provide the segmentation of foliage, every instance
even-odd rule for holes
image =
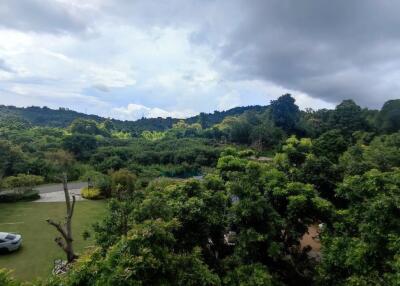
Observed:
[[[113,192],[119,196],[121,196],[126,193],[129,194],[133,192],[135,188],[135,186],[136,176],[126,169],[122,169],[120,170],[115,172],[111,174],[112,190]]]
[[[104,129],[103,130],[98,126],[97,121],[78,118],[73,121],[69,127],[70,132],[74,134],[75,133],[91,135],[109,135],[107,130],[105,128],[106,127],[102,126]]]
[[[353,132],[361,130],[367,130],[369,127],[363,115],[361,108],[352,100],[345,100],[337,106],[329,119],[329,123],[332,129],[336,129],[341,130],[344,135],[347,136],[351,135]]]
[[[7,177],[0,182],[0,187],[6,190],[3,192],[0,191],[0,202],[8,202],[25,201],[29,201],[37,199],[40,197],[38,193],[34,188],[36,186],[43,183],[43,177],[33,175],[19,174],[16,176],[11,176]]]
[[[42,163],[46,165],[47,169],[46,176],[47,181],[56,181],[56,182],[60,181],[60,177],[62,173],[67,173],[69,178],[77,178],[79,171],[79,165],[72,154],[64,150],[59,150],[55,151],[50,151],[45,153]],[[35,172],[42,173],[40,169]]]
[[[151,131],[147,131],[147,130],[143,132],[141,136],[147,140],[154,141],[156,141],[164,138],[165,137],[165,133],[163,132]]]
[[[28,190],[31,190],[36,186],[43,183],[43,178],[39,176],[34,175],[20,174],[16,175],[18,176],[12,176],[8,177],[3,180],[2,185],[4,188],[13,190],[17,192],[24,192]]]
[[[58,173],[66,171],[71,179],[87,180],[92,189],[110,198],[106,216],[94,226],[95,249],[83,256],[68,275],[48,281],[49,285],[293,285],[396,285],[400,268],[398,207],[400,140],[397,125],[398,101],[388,101],[380,111],[363,109],[351,100],[345,100],[334,109],[300,111],[291,95],[286,94],[271,102],[270,106],[241,107],[223,112],[205,113],[184,120],[155,118],[128,122],[85,116],[65,110],[3,108],[5,114],[0,114],[0,177],[6,181],[20,173],[42,176],[46,182],[56,181]],[[321,261],[315,260],[310,251],[299,242],[311,226],[323,222]],[[273,161],[256,159],[266,153],[275,155]],[[37,116],[38,111],[55,121],[46,123]],[[23,114],[23,120],[11,119],[17,114]]]
[[[336,130],[331,130],[324,133],[313,141],[313,153],[319,156],[324,156],[333,162],[337,162],[338,158],[347,148],[348,144],[342,135],[340,130],[334,129]]]
[[[81,196],[86,199],[93,200],[101,199],[102,198],[101,193],[102,193],[100,189],[94,187],[88,188],[90,187],[86,187],[82,189],[81,190]]]
[[[0,267],[0,285],[5,286],[17,286],[21,285],[21,284],[12,278],[10,274],[11,274],[10,271],[9,271],[5,269],[1,269]]]
[[[30,124],[43,127],[53,127],[64,128],[70,126],[72,122],[78,118],[94,121],[98,123],[102,123],[107,122],[108,130],[113,129],[113,128],[119,131],[127,131],[139,134],[146,130],[155,131],[164,131],[172,127],[178,120],[171,118],[143,118],[134,122],[130,121],[110,120],[102,118],[98,116],[80,113],[64,108],[54,110],[47,107],[34,107],[20,108],[12,106],[4,106],[0,105],[0,118],[22,118],[25,125]],[[246,111],[257,112],[265,110],[265,107],[261,106],[250,106],[246,107],[238,107],[225,111],[216,111],[213,113],[203,115],[203,121],[207,127],[209,127],[219,123],[227,116],[237,116],[242,114]],[[190,124],[199,122],[200,115],[186,119],[186,121]]]
[[[175,268],[180,279],[173,283],[200,283],[204,282],[192,282],[200,268],[208,282],[204,285],[240,285],[246,281],[255,285],[278,285],[292,281],[301,281],[305,283],[311,279],[312,264],[307,264],[307,255],[299,248],[299,240],[307,230],[308,225],[319,220],[330,221],[333,205],[319,197],[311,185],[290,182],[285,174],[264,164],[250,161],[231,155],[219,159],[218,173],[207,175],[203,181],[191,180],[184,181],[162,180],[152,182],[144,191],[137,190],[128,200],[112,200],[109,205],[108,216],[100,223],[95,226],[95,236],[101,250],[96,258],[79,267],[70,277],[79,277],[79,282],[92,281],[99,283],[105,283],[103,279],[114,279],[112,283],[124,283],[126,276],[117,275],[118,270],[113,274],[110,269],[124,269],[130,264],[129,281],[140,279],[141,283],[156,283],[154,279],[162,279],[168,286],[169,280],[167,264],[178,266],[177,262],[166,260],[165,253],[173,249],[173,259],[183,256],[190,261],[198,261],[190,267]],[[138,232],[151,226],[173,223],[174,227],[162,230],[164,234],[172,239],[168,243],[163,240],[153,241],[151,237],[157,234],[157,230],[152,230],[144,240]],[[229,229],[237,232],[237,240],[235,246],[226,245],[224,236]],[[128,248],[128,255],[121,259],[109,259],[120,252]],[[302,266],[296,269],[285,259],[288,256]],[[147,267],[147,257],[153,260],[152,268]],[[281,265],[283,270],[276,272],[274,265]],[[141,251],[142,244],[146,249],[146,256]],[[158,249],[158,243],[162,243],[165,248]],[[97,276],[92,275],[93,269],[97,269]],[[227,150],[226,154],[234,154],[233,150]],[[158,266],[164,269],[161,276]],[[135,262],[140,254],[141,262]],[[133,250],[136,256],[130,256]],[[136,242],[131,244],[133,237]]]
[[[400,171],[396,170],[392,172],[381,172],[377,170],[372,170],[360,176],[347,177],[337,190],[338,195],[347,201],[348,205],[346,209],[338,211],[338,218],[332,228],[328,228],[322,237],[323,251],[322,262],[319,267],[319,274],[318,278],[322,285],[368,285],[396,285],[398,281],[395,277],[399,275],[398,263],[400,234],[400,218],[398,214],[400,189]]]
[[[230,137],[229,137],[232,142],[235,142],[243,144],[248,144],[251,130],[251,126],[247,121],[238,119],[240,120],[235,120],[231,122],[230,127],[229,134],[230,132]]]
[[[0,140],[0,163],[1,161],[0,170],[0,177],[13,175],[19,172],[24,171],[24,166],[26,164],[26,160],[24,157],[23,152],[19,146],[15,147],[8,141]]]
[[[283,130],[274,126],[274,125],[269,122],[262,124],[258,125],[253,128],[250,133],[250,140],[253,146],[257,148],[258,150],[269,149],[273,148],[277,146],[281,143],[285,136],[285,134]]]
[[[65,138],[63,143],[63,147],[68,151],[74,154],[78,160],[87,160],[90,156],[93,151],[97,148],[97,144],[96,139],[93,135],[83,134],[74,134]]]
[[[133,210],[133,202],[129,201],[122,201],[115,199],[111,199],[108,204],[107,210],[108,210],[106,217],[102,221],[97,223],[94,225],[95,237],[97,244],[102,247],[103,251],[107,249],[119,241],[122,236],[126,236],[128,232],[133,226],[132,214]]]
[[[295,103],[295,99],[289,94],[285,94],[280,97],[276,100],[271,101],[271,116],[273,121],[277,127],[281,127],[284,131],[288,132],[292,132],[296,130],[296,125],[300,117],[300,112],[298,107]]]
[[[340,167],[335,164],[335,158],[340,152],[337,148],[343,148],[342,144],[343,140],[338,139],[334,136],[335,132],[326,132],[317,139],[312,141],[308,138],[297,139],[294,135],[286,140],[286,144],[282,146],[282,151],[276,154],[274,160],[274,165],[280,170],[286,173],[292,180],[312,184],[323,198],[327,199],[337,205],[342,202],[337,198],[334,190],[343,177]],[[333,150],[337,150],[338,154]],[[326,152],[321,151],[326,149]]]
[[[282,150],[276,154],[274,160],[275,164],[280,170],[284,171],[289,174],[295,173],[297,167],[301,166],[305,161],[307,157],[312,151],[312,141],[308,138],[302,138],[299,140],[296,136],[292,136],[287,139],[285,143],[282,147]]]
[[[189,253],[183,253],[175,251],[173,247],[176,241],[172,231],[179,228],[179,224],[174,220],[168,222],[161,220],[156,220],[152,221],[146,221],[140,225],[136,225],[128,235],[119,241],[116,245],[109,249],[106,256],[103,257],[99,251],[92,253],[90,257],[78,261],[77,266],[68,276],[63,279],[63,285],[183,285],[202,285],[207,286],[216,285],[220,285],[219,278],[214,274],[210,270],[202,261],[200,251],[196,249]],[[52,285],[58,285],[57,282]]]
[[[93,187],[99,190],[101,196],[107,197],[111,196],[111,180],[110,176],[105,175],[99,172],[91,170],[90,170],[86,172],[80,177],[80,180],[85,181],[86,181]]]
[[[227,277],[224,278],[224,285],[251,286],[271,286],[281,284],[276,281],[273,278],[269,273],[268,269],[264,265],[257,263],[258,264],[244,265],[239,266],[232,271],[227,274]]]
[[[393,133],[395,134],[377,136],[371,141],[369,145],[361,144],[357,144],[351,147],[345,152],[343,154],[340,159],[340,164],[346,174],[351,175],[362,174],[368,170],[375,168],[384,171],[389,171],[396,167],[400,167],[400,133]]]
[[[32,201],[36,200],[40,198],[38,191],[34,190],[30,190],[22,193],[16,192],[0,192],[0,202],[3,203],[12,203],[22,201]]]
[[[241,264],[252,263],[256,262],[265,264],[273,269],[274,265],[281,265],[281,269],[287,271],[281,279],[303,283],[312,278],[306,275],[309,270],[304,264],[303,268],[293,269],[284,257],[287,255],[297,262],[298,268],[302,263],[302,253],[299,247],[299,240],[307,230],[307,226],[318,220],[329,221],[333,209],[330,203],[320,198],[312,186],[296,182],[290,182],[284,174],[275,169],[271,169],[259,163],[249,162],[243,174],[236,174],[229,179],[228,188],[229,192],[236,198],[232,206],[234,213],[232,224],[238,232],[237,244],[234,253],[234,257]]]
[[[335,189],[337,185],[337,182],[340,182],[342,176],[338,167],[333,163],[327,157],[323,156],[318,157],[313,154],[311,154],[306,157],[304,164],[298,169],[297,178],[300,181],[309,183],[313,184],[322,197],[328,199],[332,202],[338,203],[335,193]]]
[[[400,100],[398,99],[396,100],[390,100],[386,102],[385,103],[379,113],[377,120],[377,127],[384,132],[387,133],[397,132],[400,131]]]

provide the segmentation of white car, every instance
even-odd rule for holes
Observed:
[[[0,232],[0,251],[4,251],[5,250],[9,252],[11,252],[19,249],[21,245],[22,241],[22,239],[21,235],[17,234],[10,233]]]

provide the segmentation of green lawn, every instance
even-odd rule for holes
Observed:
[[[55,259],[60,258],[65,259],[62,250],[55,244],[54,239],[57,233],[56,230],[45,221],[48,218],[52,218],[57,221],[62,220],[65,215],[65,203],[37,203],[29,202],[27,203],[20,203],[0,204],[0,232],[13,232],[21,234],[23,238],[22,248],[17,252],[9,254],[0,254],[0,268],[5,268],[12,269],[15,277],[23,281],[27,281],[32,280],[38,277],[45,277],[50,274]],[[84,201],[76,203],[73,221],[73,230],[75,242],[75,248],[78,253],[82,251],[93,243],[91,239],[84,241],[81,234],[86,230],[91,230],[91,225],[100,219],[104,214],[106,205],[106,201]]]

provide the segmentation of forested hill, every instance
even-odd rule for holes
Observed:
[[[66,127],[70,125],[72,121],[78,118],[93,120],[98,121],[96,122],[104,121],[104,118],[94,115],[89,115],[71,110],[63,108],[59,108],[58,110],[51,109],[47,107],[37,107],[35,106],[23,108],[12,106],[8,106],[0,105],[0,118],[11,117],[18,117],[23,119],[27,121],[33,125],[41,126],[54,127]]]
[[[8,106],[0,105],[0,119],[11,117],[17,117],[26,121],[35,126],[56,127],[60,127],[64,128],[70,125],[75,119],[79,118],[91,120],[98,122],[102,122],[108,120],[106,118],[95,115],[89,115],[64,108],[60,108],[57,110],[46,107],[37,107],[35,106],[23,108],[12,106]],[[172,127],[173,124],[179,121],[179,119],[173,118],[143,118],[136,121],[123,121],[114,119],[110,119],[116,129],[127,131],[140,133],[145,130],[154,131],[163,131]],[[215,124],[221,123],[226,116],[237,116],[242,114],[247,111],[263,112],[267,106],[248,106],[246,107],[237,107],[224,111],[217,111],[208,114],[204,113],[186,119],[187,123],[201,123],[205,127],[209,127]]]
[[[333,109],[301,110],[289,93],[269,102],[269,107],[250,107],[199,115],[184,122],[177,119],[143,119],[135,122],[111,121],[66,110],[3,108],[5,119],[0,121],[0,203],[36,199],[38,194],[33,187],[38,184],[59,182],[63,172],[70,181],[90,181],[92,187],[82,189],[82,196],[88,199],[109,198],[104,216],[86,233],[92,237],[94,246],[64,275],[52,277],[34,286],[117,285],[198,285],[217,286],[260,285],[313,286],[400,285],[400,200],[400,99],[387,101],[380,110],[363,108],[352,100],[344,100]],[[23,286],[9,279],[7,271],[0,269],[0,286]],[[35,126],[19,119],[14,115],[42,124],[64,124],[76,117],[68,127]],[[48,270],[54,261],[45,257],[42,262],[26,258],[28,265],[40,263]],[[164,128],[176,121],[172,128],[162,131],[138,130]],[[135,130],[129,133],[118,130],[117,124]],[[309,229],[318,232],[317,241]],[[202,180],[194,179],[201,174]]]

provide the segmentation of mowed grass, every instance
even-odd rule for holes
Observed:
[[[21,249],[16,252],[8,254],[0,254],[0,268],[7,268],[13,270],[13,276],[19,280],[24,281],[30,281],[36,278],[43,278],[50,275],[55,259],[65,259],[65,256],[61,249],[55,244],[54,239],[58,234],[56,230],[45,221],[48,218],[58,221],[63,221],[66,212],[65,203],[37,203],[29,202],[27,203],[20,203],[0,204],[0,232],[12,232],[21,234],[23,238],[23,243]],[[91,231],[91,225],[102,218],[105,213],[106,205],[106,201],[82,201],[76,203],[73,221],[73,234],[75,251],[79,253],[85,250],[85,248],[93,244],[93,239],[83,240],[82,233],[86,230]]]

